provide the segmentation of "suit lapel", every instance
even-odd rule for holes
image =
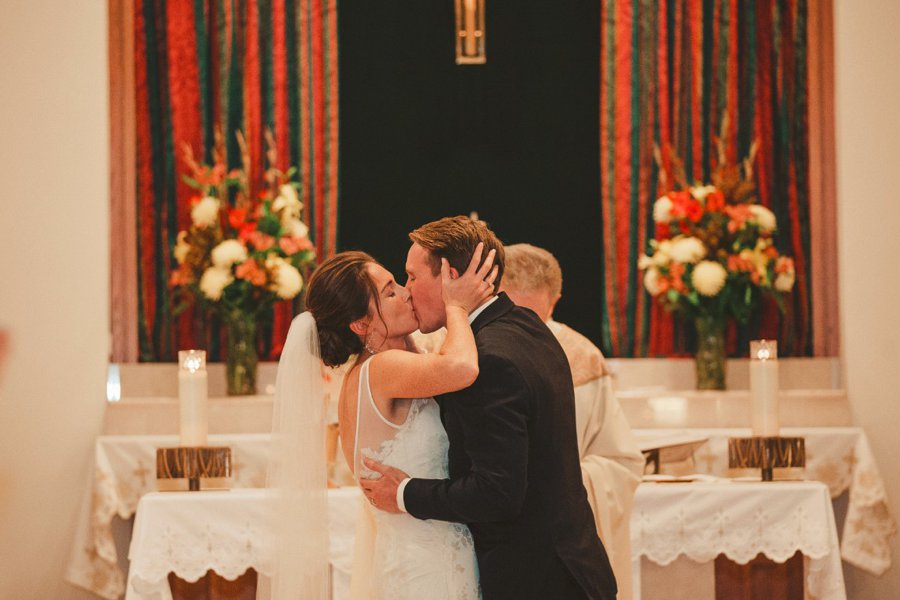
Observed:
[[[482,313],[478,315],[471,326],[474,334],[477,334],[481,328],[512,310],[516,306],[503,291],[501,292],[493,303],[486,307]]]

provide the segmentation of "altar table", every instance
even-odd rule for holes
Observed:
[[[781,428],[781,435],[805,437],[807,465],[802,478],[827,484],[832,499],[849,492],[846,518],[841,533],[841,555],[843,560],[876,576],[884,573],[891,565],[890,539],[897,529],[896,523],[890,512],[884,484],[865,433],[858,427],[817,427],[813,428]],[[728,437],[751,436],[751,429],[693,428],[679,430],[657,429],[634,429],[636,439],[660,435],[685,434],[705,437],[709,440],[694,453],[694,472],[722,477],[735,474],[728,469]]]
[[[785,482],[765,483],[718,480],[710,482],[674,483],[643,483],[638,489],[632,521],[632,555],[637,560],[643,557],[663,566],[684,555],[696,562],[710,561],[720,554],[742,564],[761,553],[776,561],[785,561],[799,551],[809,558],[806,580],[809,597],[821,600],[845,600],[845,595],[835,526],[827,487],[817,482]],[[228,491],[151,493],[141,498],[132,538],[126,600],[171,600],[167,577],[170,572],[191,582],[211,570],[230,580],[252,567],[265,577],[271,574],[271,546],[265,534],[273,511],[268,508],[269,495],[265,490],[250,489]],[[328,491],[334,600],[348,598],[354,529],[361,495],[354,487]]]
[[[658,483],[644,482],[638,487],[631,519],[632,558],[636,563],[643,557],[665,567],[683,555],[696,563],[706,563],[722,555],[742,565],[762,553],[773,561],[783,563],[799,551],[808,559],[806,577],[806,596],[820,600],[842,600],[846,599],[836,527],[828,488],[820,482],[750,482],[711,478],[706,481]],[[635,576],[635,600],[640,598],[640,578]]]
[[[112,528],[113,517],[128,519],[134,515],[141,496],[158,489],[154,472],[156,447],[178,445],[178,437],[173,435],[147,436],[101,436],[96,440],[93,477],[86,487],[72,551],[66,571],[68,581],[110,600],[120,599],[125,592],[125,578],[117,563],[119,551],[115,544]],[[881,573],[890,566],[889,537],[896,527],[887,509],[884,487],[863,430],[852,427],[834,428],[784,428],[784,435],[803,435],[807,441],[807,479],[816,479],[826,483],[833,498],[849,490],[849,503],[840,554],[848,562],[873,573]],[[270,436],[266,434],[210,434],[209,444],[232,447],[232,479],[228,482],[231,488],[263,487]],[[691,430],[708,436],[711,440],[696,453],[697,471],[720,475],[727,474],[727,436],[749,434],[745,429]],[[666,430],[635,430],[639,436],[646,432],[657,434]]]
[[[198,492],[155,492],[145,495],[139,502],[129,555],[131,561],[125,600],[172,600],[167,576],[170,572],[187,581],[195,581],[211,570],[226,579],[233,580],[252,567],[262,576],[270,576],[272,561],[271,544],[267,534],[274,511],[271,505],[272,495],[265,489]],[[363,497],[357,488],[341,488],[328,491],[329,532],[333,599],[348,598],[356,521]]]

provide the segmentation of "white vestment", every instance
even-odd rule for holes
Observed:
[[[644,460],[620,405],[614,394],[611,377],[606,373],[605,362],[601,353],[587,338],[563,324],[551,320],[547,324],[562,346],[569,360],[575,385],[576,425],[583,478],[599,534],[609,555],[619,589],[617,597],[621,600],[630,600],[632,596],[632,578],[629,525],[634,494],[643,473]]]

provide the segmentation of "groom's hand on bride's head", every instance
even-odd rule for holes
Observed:
[[[397,504],[397,490],[401,482],[409,477],[406,473],[396,468],[379,463],[365,458],[364,463],[367,468],[382,475],[377,479],[360,479],[360,484],[367,498],[372,505],[379,509],[387,512],[396,513],[402,512]]]

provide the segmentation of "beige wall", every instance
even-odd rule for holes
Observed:
[[[93,598],[61,581],[73,533],[73,525],[87,476],[92,441],[99,431],[105,402],[105,369],[108,353],[108,189],[106,33],[106,3],[102,0],[3,0],[0,23],[0,262],[0,326],[10,330],[13,348],[0,383],[0,598],[29,600]]]
[[[108,178],[105,1],[87,0],[71,3],[48,0],[5,0],[0,21],[0,182],[0,327],[10,328],[14,346],[0,389],[0,598],[87,598],[60,579],[72,534],[72,525],[87,472],[91,440],[98,433],[104,407],[104,372],[108,347]],[[897,429],[900,418],[900,283],[896,262],[900,252],[900,195],[892,178],[900,171],[900,6],[894,0],[836,1],[836,47],[840,281],[844,362],[856,422],[867,429],[886,479],[895,514],[900,516],[900,470],[896,469]],[[847,570],[851,599],[900,597],[899,564],[880,579]],[[900,542],[894,538],[894,561],[900,562]]]
[[[894,515],[900,518],[900,474],[896,455],[900,447],[900,284],[898,261],[900,254],[900,202],[895,178],[900,174],[900,6],[896,0],[837,0],[835,10],[836,111],[840,296],[842,349],[848,389],[855,421],[868,432],[886,484]],[[893,540],[893,568],[881,578],[863,575],[855,569],[847,570],[849,597],[855,600],[900,598],[900,539]]]

